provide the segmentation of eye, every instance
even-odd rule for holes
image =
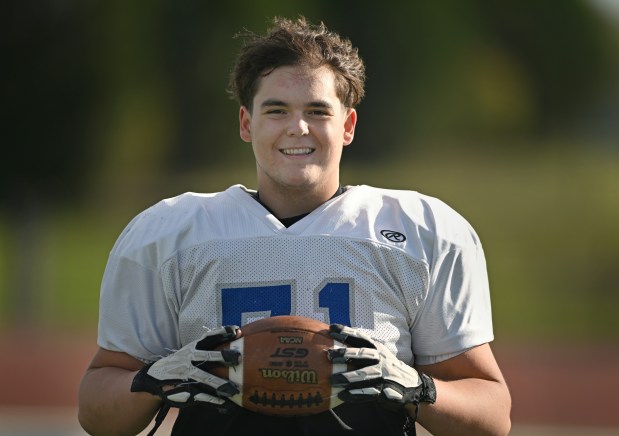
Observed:
[[[315,109],[314,110],[310,110],[309,109],[308,114],[315,117],[327,117],[331,115],[326,111],[321,109]]]
[[[270,109],[265,112],[268,114],[282,114],[286,112],[282,109]]]

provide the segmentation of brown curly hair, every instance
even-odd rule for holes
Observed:
[[[280,66],[305,66],[313,68],[328,66],[335,74],[337,96],[346,108],[355,108],[365,94],[365,66],[358,54],[358,49],[352,46],[350,41],[327,29],[323,22],[318,25],[311,24],[301,15],[295,20],[278,17],[273,18],[273,27],[269,28],[265,36],[246,30],[235,35],[244,39],[230,76],[228,91],[232,97],[251,111],[253,101],[260,78],[265,76]]]

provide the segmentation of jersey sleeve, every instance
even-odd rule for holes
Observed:
[[[143,214],[135,218],[121,234],[110,254],[102,280],[100,295],[98,346],[111,351],[124,352],[144,362],[154,361],[180,347],[178,328],[178,313],[177,302],[169,296],[162,282],[158,256],[162,248],[143,237],[154,232],[147,215]]]
[[[176,315],[165,295],[158,272],[126,258],[111,254],[108,262],[101,289],[99,319],[99,334],[98,343],[100,347],[113,351],[124,352],[144,362],[151,362],[179,348]]]
[[[433,364],[455,356],[471,348],[494,340],[488,277],[484,252],[476,233],[467,221],[452,210],[445,209],[445,214],[437,220],[436,228],[437,232],[431,264],[427,298],[420,310],[413,331],[413,350],[417,364]]]

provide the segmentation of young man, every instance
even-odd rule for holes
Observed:
[[[510,427],[510,394],[488,343],[493,339],[489,293],[484,254],[474,230],[460,215],[438,200],[415,192],[340,185],[339,168],[343,148],[352,142],[357,121],[356,106],[364,95],[364,66],[351,42],[324,28],[299,20],[276,19],[265,37],[248,33],[231,77],[231,91],[240,103],[240,137],[252,145],[257,169],[257,192],[238,185],[216,194],[188,193],[159,203],[135,217],[120,236],[111,253],[102,283],[98,342],[100,346],[80,386],[80,423],[91,434],[137,434],[149,424],[158,410],[181,406],[173,434],[270,434],[361,435],[414,434],[414,419],[434,434],[508,434]],[[288,314],[306,316],[331,324],[332,335],[348,345],[346,351],[329,351],[329,358],[365,364],[361,371],[338,375],[345,403],[326,413],[300,418],[276,418],[249,412],[225,399],[237,391],[233,384],[195,368],[194,361],[238,362],[238,354],[213,351],[216,345],[234,339],[240,326],[261,317]]]

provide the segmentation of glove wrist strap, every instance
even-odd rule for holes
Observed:
[[[434,381],[430,376],[420,372],[419,373],[422,383],[422,390],[418,402],[423,402],[433,404],[435,403],[437,396],[436,388]]]
[[[419,416],[419,403],[423,402],[431,404],[435,403],[437,396],[436,388],[434,381],[430,376],[420,372],[418,372],[419,376],[421,380],[421,391],[417,399],[412,403],[416,405],[413,417],[408,418],[412,420],[412,425],[414,429],[414,424],[417,420]]]

